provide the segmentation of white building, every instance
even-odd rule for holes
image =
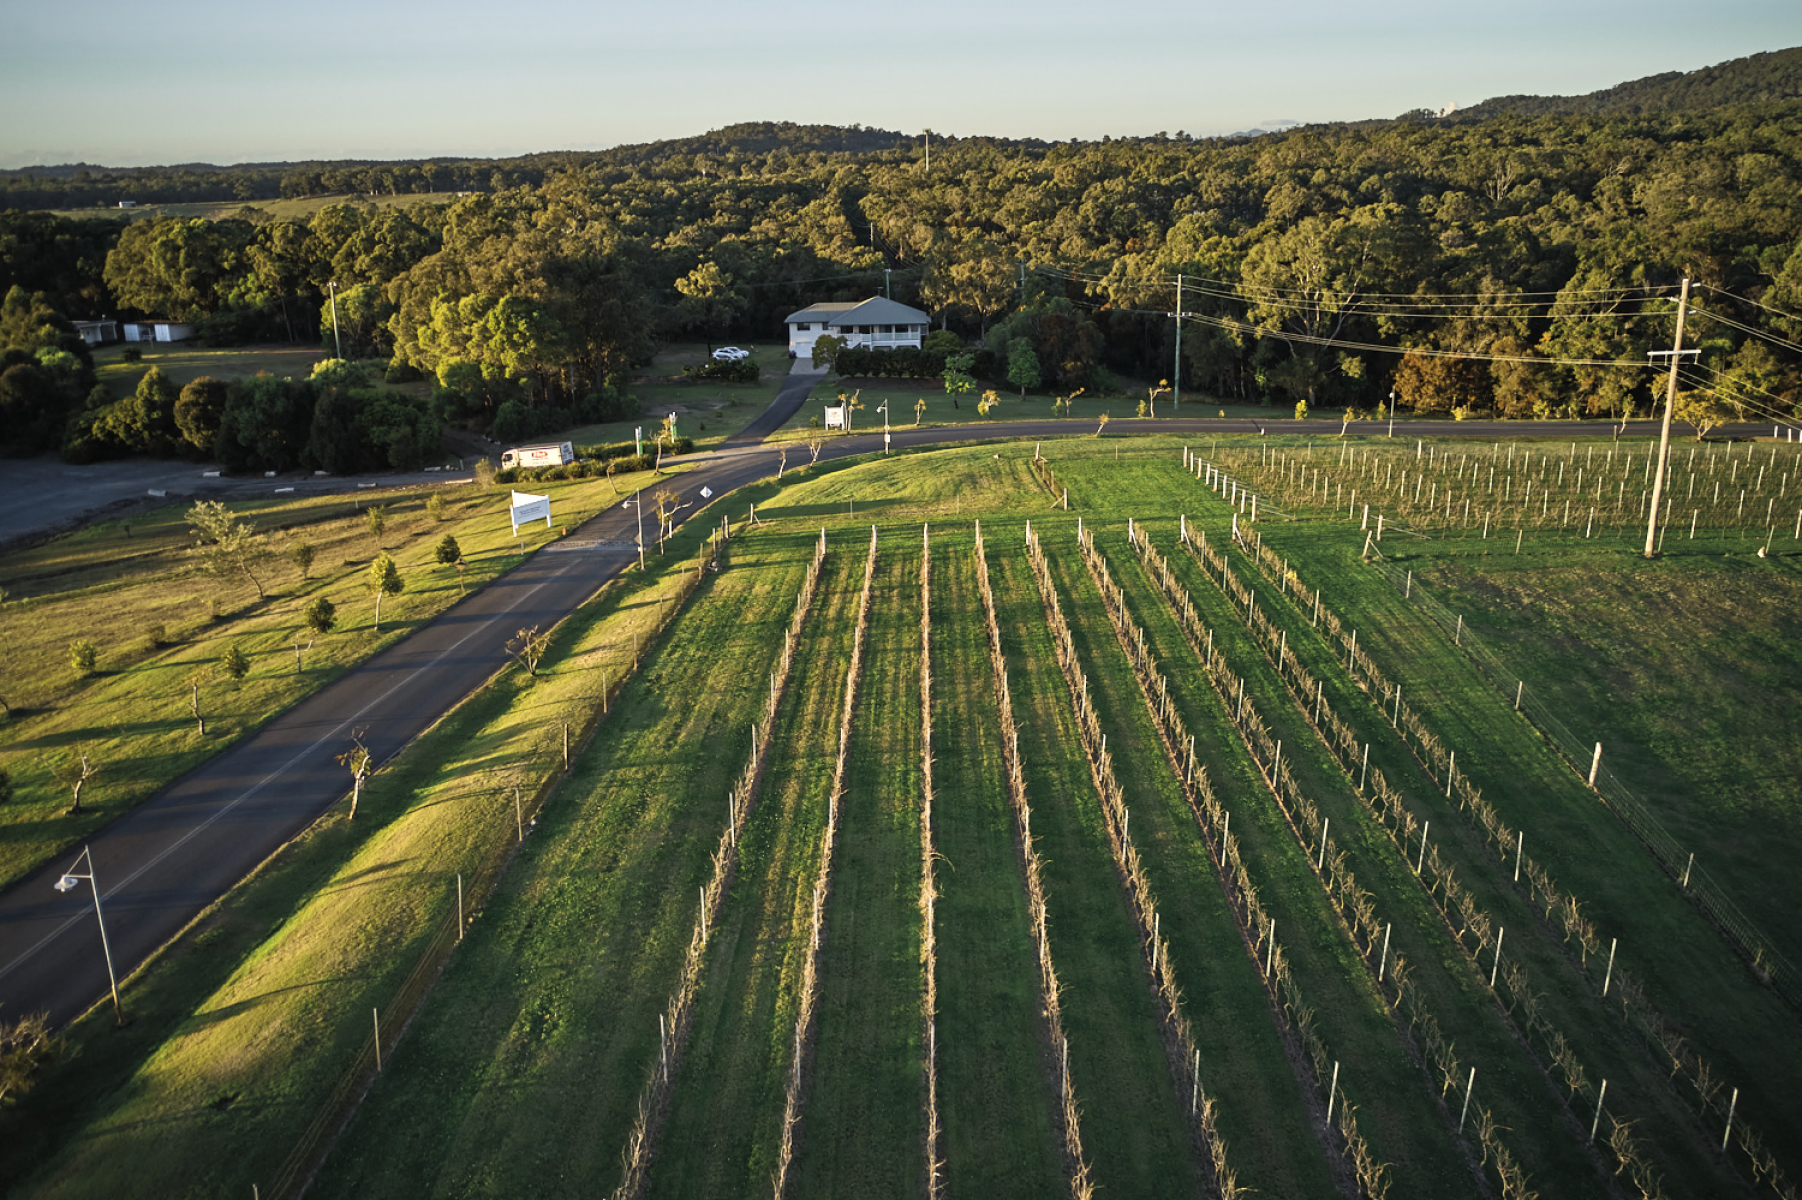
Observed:
[[[177,342],[191,339],[196,335],[195,326],[190,322],[158,321],[127,322],[123,325],[124,339],[127,343],[144,342]]]
[[[919,348],[930,327],[930,319],[927,313],[882,297],[873,297],[864,301],[820,302],[786,317],[790,353],[801,359],[811,358],[815,339],[824,334],[843,338],[848,346],[881,349],[901,347]]]
[[[119,322],[109,319],[87,321],[74,321],[73,323],[86,344],[90,346],[98,346],[121,340]]]

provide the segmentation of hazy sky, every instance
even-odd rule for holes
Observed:
[[[279,6],[214,0],[88,0],[80,4],[0,0],[0,167],[83,161],[113,165],[452,155],[499,156],[542,150],[592,148],[698,133],[742,120],[781,120],[1053,139],[1179,131],[1215,135],[1286,120],[1317,121],[1378,117],[1514,93],[1577,94],[1665,70],[1689,70],[1738,56],[1802,44],[1802,5],[1795,0],[1718,0],[1707,6],[1663,0],[1519,0],[1509,5],[1407,0],[1285,0],[1279,3],[932,0],[868,5],[716,0],[526,0],[506,5],[468,0],[322,0]]]

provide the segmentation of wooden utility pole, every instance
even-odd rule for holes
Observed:
[[[1690,280],[1687,275],[1682,280],[1673,346],[1671,351],[1667,387],[1667,402],[1662,424],[1658,463],[1651,496],[1644,556],[1649,559],[1656,557],[1658,515],[1667,468],[1669,446],[1679,365],[1682,357],[1684,331]]]
[[[1182,330],[1184,277],[1180,272],[1177,277],[1176,298],[1176,310],[1175,349],[1172,380],[1173,392],[1173,408],[1180,410],[1182,362]]]

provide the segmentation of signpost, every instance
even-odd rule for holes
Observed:
[[[548,495],[536,495],[514,491],[510,495],[510,518],[513,534],[517,539],[520,526],[543,517],[547,530],[551,528],[550,500]]]
[[[826,429],[847,429],[847,405],[838,406],[828,406],[824,407]]]

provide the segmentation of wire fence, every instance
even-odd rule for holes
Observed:
[[[467,913],[477,911],[497,885],[531,825],[567,773],[568,755],[550,760],[535,783],[520,782],[476,790],[504,796],[511,792],[514,804],[497,806],[497,838],[467,878],[459,876],[460,895],[455,908],[439,920],[409,974],[385,1005],[372,1006],[370,1036],[320,1102],[312,1120],[301,1133],[277,1173],[269,1193],[273,1200],[290,1200],[304,1195],[334,1142],[355,1111],[457,946]],[[595,695],[579,727],[565,734],[576,747],[585,748],[600,726],[613,701],[639,669],[649,648],[680,613],[711,569],[718,570],[727,534],[704,543],[694,569],[683,568],[674,592],[662,601],[655,629],[637,645],[629,666]]]
[[[1792,965],[1688,850],[1667,830],[1647,804],[1610,769],[1605,755],[1595,772],[1593,788],[1652,854],[1662,867],[1713,920],[1761,978],[1791,1007],[1802,1013],[1802,988]],[[1374,550],[1371,561],[1379,573],[1416,611],[1440,628],[1491,684],[1518,708],[1579,777],[1588,780],[1594,745],[1578,737],[1503,659],[1409,573]]]

